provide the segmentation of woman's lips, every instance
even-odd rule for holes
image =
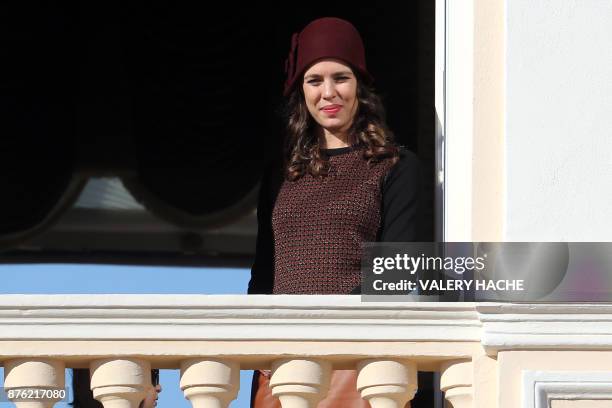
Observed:
[[[338,113],[341,109],[342,107],[338,105],[331,105],[320,110],[328,114],[334,114]]]

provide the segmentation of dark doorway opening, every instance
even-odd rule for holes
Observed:
[[[3,150],[1,183],[5,197],[0,208],[0,261],[9,262],[95,262],[249,266],[253,255],[256,226],[254,221],[255,189],[265,163],[280,151],[283,129],[278,114],[291,35],[316,17],[335,16],[350,20],[362,34],[366,47],[367,64],[386,107],[388,122],[399,143],[416,153],[424,165],[425,205],[422,241],[434,240],[435,119],[434,108],[434,0],[424,0],[402,3],[328,4],[323,11],[311,4],[285,2],[274,7],[219,5],[213,10],[196,3],[157,2],[145,5],[138,2],[91,3],[10,10],[9,38],[13,38],[7,51],[11,74],[4,97],[6,120],[2,126],[8,141]],[[114,191],[120,180],[145,206],[125,202],[126,191]],[[89,177],[108,177],[109,182],[87,188]],[[78,238],[73,232],[78,225]]]

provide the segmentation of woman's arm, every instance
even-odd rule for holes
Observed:
[[[258,228],[256,244],[256,251],[255,260],[251,269],[251,277],[248,288],[248,294],[271,294],[273,289],[274,255],[274,243],[272,227],[272,212],[277,194],[280,187],[280,166],[276,163],[274,163],[265,170],[262,180],[259,194],[257,212]]]
[[[422,194],[423,188],[421,166],[420,162],[416,155],[408,150],[400,147],[400,159],[388,173],[383,183],[382,189],[381,224],[378,236],[378,242],[404,242],[419,241],[422,236],[421,232],[422,224],[422,205],[423,199]]]
[[[400,147],[400,159],[387,174],[383,182],[381,189],[382,200],[381,205],[381,224],[377,236],[377,242],[403,242],[420,241],[422,237],[422,205],[423,201],[422,190],[422,175],[420,162],[415,154]],[[361,294],[361,285],[352,290],[350,294]]]

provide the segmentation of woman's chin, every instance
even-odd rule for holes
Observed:
[[[345,121],[339,120],[327,119],[329,120],[322,121],[322,123],[320,123],[321,127],[331,132],[337,132],[347,128]]]

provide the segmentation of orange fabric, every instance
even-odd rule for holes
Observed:
[[[260,372],[255,371],[255,377],[253,383],[253,388],[251,391],[251,408],[281,408],[280,402],[277,397],[272,396],[271,390],[269,387],[269,379]]]
[[[330,388],[326,398],[321,401],[316,408],[371,408],[370,404],[362,398],[356,388],[357,371],[353,370],[333,370],[331,378]],[[269,379],[259,372],[258,380],[254,385],[257,389],[253,391],[255,395],[250,408],[281,408],[279,400],[271,394],[271,390],[269,386]],[[411,408],[409,402],[404,408]]]

